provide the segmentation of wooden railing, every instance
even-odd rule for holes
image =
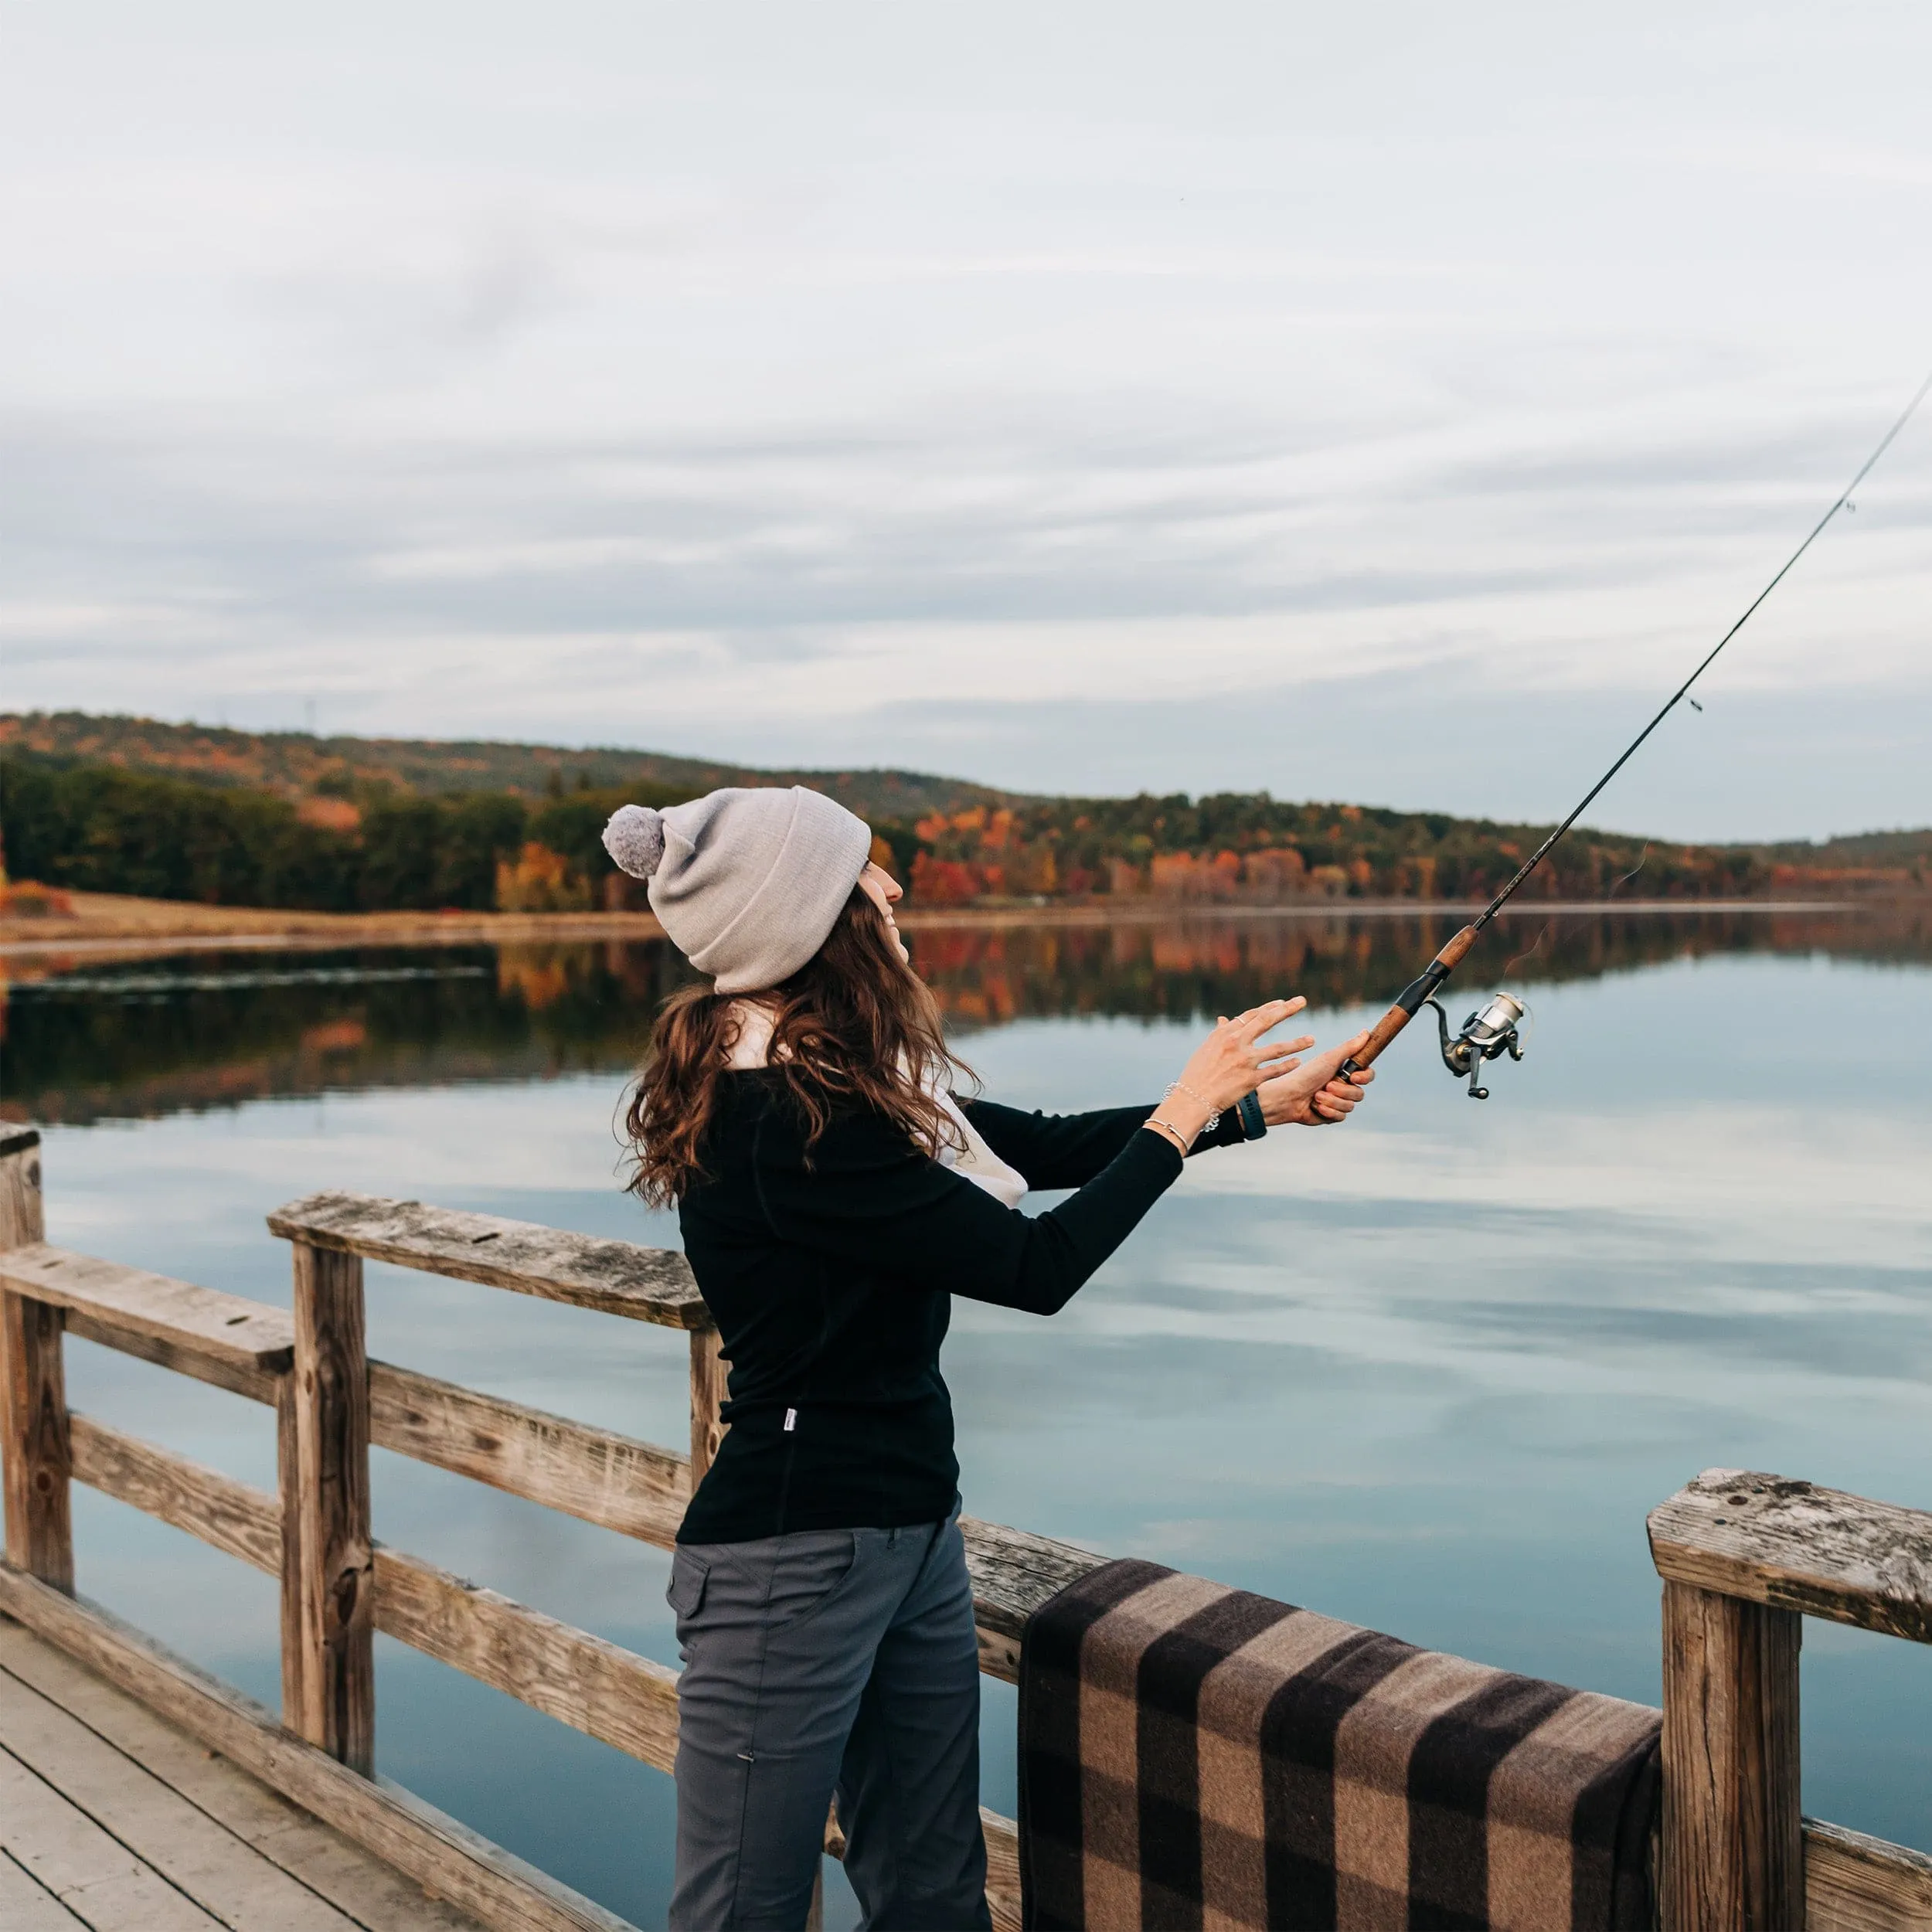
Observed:
[[[423,1884],[495,1927],[627,1932],[623,1921],[371,1773],[375,1720],[372,1634],[379,1630],[645,1762],[668,1770],[676,1747],[675,1671],[373,1540],[367,1455],[372,1443],[654,1545],[670,1546],[692,1481],[716,1452],[725,1365],[683,1257],[498,1219],[349,1194],[312,1195],[269,1217],[293,1249],[294,1313],[47,1246],[43,1237],[38,1134],[0,1127],[0,1447],[5,1448],[6,1537],[0,1606]],[[1798,1816],[1798,1617],[1814,1614],[1924,1641],[1932,1638],[1932,1517],[1770,1477],[1709,1471],[1651,1516],[1651,1549],[1665,1581],[1665,1803],[1661,1879],[1663,1924],[1675,1932],[1932,1930],[1932,1859]],[[362,1263],[373,1259],[683,1330],[691,1352],[691,1448],[675,1451],[369,1359],[364,1352]],[[77,1478],[280,1579],[282,1722],[74,1594],[69,1484]],[[75,1334],[264,1403],[277,1416],[277,1493],[263,1492],[66,1407],[63,1334]],[[1055,1593],[1107,1560],[1026,1532],[967,1521],[982,1669],[1013,1681],[1026,1619]],[[1012,1822],[984,1812],[995,1924],[1019,1925],[1018,1848]]]
[[[1767,1474],[1711,1469],[1651,1513],[1648,1532],[1663,1588],[1664,1798],[1659,1888],[1664,1923],[1674,1932],[1862,1931],[1932,1925],[1932,1858],[1801,1816],[1799,1654],[1802,1616],[1812,1616],[1921,1642],[1932,1641],[1932,1515]]]
[[[0,1607],[102,1671],[423,1883],[494,1925],[621,1928],[622,1922],[390,1786],[374,1781],[373,1634],[379,1630],[651,1765],[672,1767],[677,1730],[676,1671],[374,1540],[370,1519],[369,1450],[372,1444],[668,1549],[692,1485],[716,1452],[725,1376],[716,1335],[682,1256],[504,1219],[359,1196],[321,1193],[286,1206],[268,1223],[293,1249],[293,1312],[46,1245],[43,1238],[38,1134],[17,1128],[0,1138],[0,1318],[5,1324],[0,1440],[5,1447],[7,1543]],[[662,1447],[366,1357],[362,1267],[372,1258],[685,1331],[690,1350],[690,1451]],[[70,1480],[129,1503],[280,1579],[281,1723],[96,1607],[74,1599]],[[277,1493],[269,1494],[66,1406],[63,1334],[77,1335],[271,1406],[277,1417]],[[975,1587],[982,1668],[1012,1681],[1022,1631],[1033,1608],[1104,1560],[1043,1538],[970,1520],[964,1526]],[[991,1900],[998,1926],[1019,1923],[1016,1835],[1012,1821],[985,1812]]]

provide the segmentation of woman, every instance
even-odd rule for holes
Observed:
[[[686,1252],[730,1363],[728,1432],[681,1526],[668,1592],[682,1652],[674,1927],[690,1932],[804,1926],[834,1794],[866,1924],[900,1932],[988,1925],[978,1801],[978,1678],[972,1602],[961,1539],[951,1406],[937,1364],[954,1294],[1048,1315],[1064,1305],[1178,1176],[1188,1153],[1247,1138],[1233,1110],[1257,1090],[1267,1125],[1342,1120],[1360,1094],[1331,1075],[1354,1041],[1301,1066],[1306,1039],[1268,1046],[1261,1037],[1305,1002],[1277,999],[1215,1027],[1158,1104],[1053,1118],[957,1097],[935,1002],[911,970],[892,913],[901,889],[870,858],[869,828],[832,800],[801,788],[720,791],[662,813],[625,806],[604,834],[614,859],[641,878],[669,936],[712,981],[667,1002],[628,1119],[643,1198],[678,1207]],[[1037,1218],[1015,1211],[1029,1187],[1078,1190]]]

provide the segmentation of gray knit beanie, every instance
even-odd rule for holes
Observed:
[[[806,964],[824,943],[868,862],[872,835],[866,824],[837,802],[801,786],[787,788],[723,788],[663,811],[627,804],[614,814],[603,833],[605,848],[624,872],[648,881],[648,901],[674,943],[723,994],[760,991],[776,985]]]

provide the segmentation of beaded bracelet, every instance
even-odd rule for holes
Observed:
[[[1177,1090],[1185,1094],[1203,1106],[1210,1106],[1206,1097],[1179,1080],[1169,1083],[1162,1095],[1163,1101]],[[1220,1119],[1220,1110],[1212,1108],[1200,1131],[1202,1134],[1211,1133]]]

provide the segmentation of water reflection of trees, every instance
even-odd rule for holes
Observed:
[[[684,969],[669,948],[654,944],[375,951],[327,954],[196,956],[59,975],[12,987],[0,1017],[0,1114],[54,1122],[147,1116],[331,1091],[549,1077],[578,1071],[625,1070],[639,1057],[652,1013]]]
[[[55,971],[12,987],[0,1010],[0,1114],[56,1122],[155,1115],[321,1092],[627,1071],[636,1062],[656,1006],[689,971],[662,941],[607,944],[194,957]],[[1454,929],[1450,917],[1337,917],[1124,923],[1120,925],[923,926],[910,936],[915,957],[954,1026],[965,1031],[1026,1017],[1094,1015],[1185,1019],[1239,1009],[1285,990],[1304,993],[1317,1009],[1388,997]],[[1592,978],[1692,956],[1813,953],[1903,966],[1932,964],[1932,915],[1883,908],[1820,913],[1543,913],[1498,923],[1458,979],[1471,990],[1505,978],[1534,982]]]
[[[1105,926],[923,927],[911,937],[915,961],[957,1026],[995,1026],[1025,1017],[1093,1015],[1185,1018],[1237,1011],[1284,992],[1302,993],[1317,1009],[1390,998],[1458,927],[1454,916],[1338,917],[1291,919],[1217,919]],[[1505,917],[1488,930],[1454,982],[1469,989],[1502,981],[1551,983],[1636,970],[1679,958],[1726,954],[1822,952],[1874,962],[1932,964],[1932,915],[1923,910],[1879,910],[1813,913],[1574,913]]]

